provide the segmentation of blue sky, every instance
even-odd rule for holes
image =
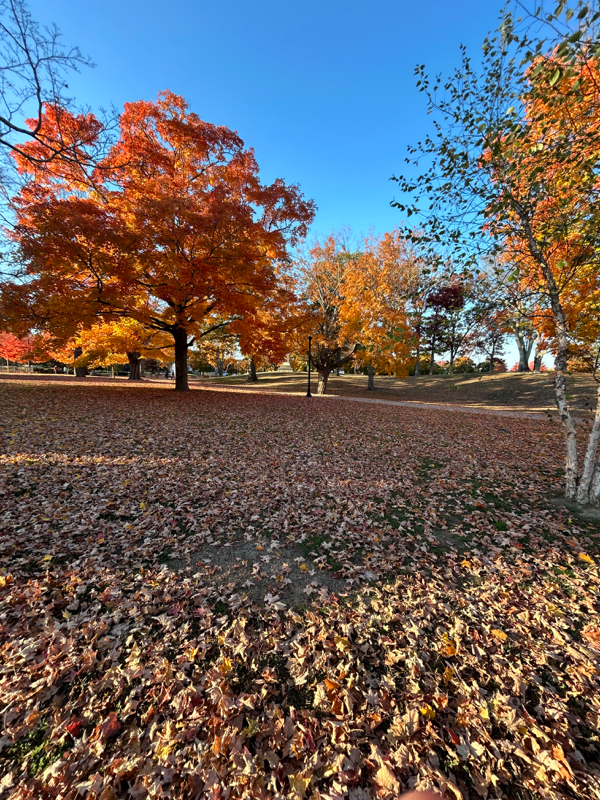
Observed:
[[[102,0],[101,4],[74,0],[29,0],[32,15],[41,23],[56,22],[68,43],[77,44],[97,65],[70,80],[71,91],[80,103],[95,107],[153,98],[164,88],[183,95],[202,119],[236,129],[247,145],[254,148],[264,181],[280,178],[298,184],[319,206],[311,234],[324,235],[348,225],[356,235],[389,230],[402,221],[400,212],[388,206],[397,191],[389,177],[403,170],[407,145],[421,140],[431,128],[423,97],[415,87],[414,65],[425,64],[431,74],[448,73],[459,64],[459,44],[466,44],[474,59],[478,58],[485,35],[496,27],[502,0],[368,0],[307,0],[292,2],[269,0],[207,2],[203,0]],[[509,343],[507,357],[509,368],[516,359],[516,348]]]
[[[67,42],[76,44],[98,64],[72,80],[70,86],[79,101],[94,107],[156,97],[157,91],[167,88],[186,97],[192,109],[207,121],[230,126],[255,150],[264,180],[279,177],[298,184],[320,207],[312,231],[323,235],[348,224],[354,232],[385,231],[400,222],[400,212],[388,207],[396,189],[389,176],[402,169],[407,144],[421,139],[429,128],[424,101],[415,87],[414,65],[424,62],[433,73],[450,71],[459,61],[459,45],[464,42],[477,57],[485,34],[496,26],[501,0],[401,0],[276,2],[272,0],[206,2],[190,0],[103,0],[98,4],[75,0],[29,0],[32,13],[39,22],[57,22]]]

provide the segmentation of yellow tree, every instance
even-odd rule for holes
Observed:
[[[330,373],[352,360],[358,346],[358,340],[349,337],[350,332],[342,323],[341,312],[344,301],[345,286],[350,274],[356,267],[360,254],[351,247],[348,230],[340,233],[333,233],[323,241],[316,241],[306,254],[297,260],[297,267],[301,294],[307,309],[304,327],[312,336],[312,362],[318,374],[317,394],[325,394]]]
[[[343,339],[360,342],[355,359],[368,369],[368,390],[375,390],[374,376],[383,372],[402,377],[407,377],[413,342],[406,312],[406,291],[414,272],[413,258],[398,230],[379,237],[371,236],[365,240],[361,255],[345,276],[343,284],[343,299],[340,310]]]
[[[149,331],[144,325],[130,318],[117,318],[109,321],[99,321],[90,327],[81,327],[76,336],[54,351],[55,356],[64,363],[72,364],[78,376],[83,377],[88,367],[101,366],[109,366],[115,364],[130,363],[129,380],[141,380],[142,359],[153,358],[163,361],[172,360],[173,346],[168,336],[163,333]]]

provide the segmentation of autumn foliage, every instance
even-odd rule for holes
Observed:
[[[82,325],[90,328],[96,318],[128,318],[140,324],[146,331],[170,335],[177,367],[177,389],[187,389],[187,350],[191,344],[219,326],[235,323],[242,338],[260,308],[279,291],[279,272],[289,246],[304,236],[314,213],[314,203],[304,200],[297,186],[289,186],[279,179],[267,186],[260,182],[256,160],[235,132],[203,121],[189,110],[181,98],[164,91],[155,102],[127,103],[121,117],[120,137],[95,175],[93,186],[84,186],[70,166],[38,170],[36,183],[25,186],[17,200],[19,219],[14,236],[27,270],[27,283],[5,287],[5,315],[23,325],[38,320],[57,338],[67,342]],[[80,121],[94,129],[94,119]],[[20,168],[30,170],[28,160]],[[47,110],[51,125],[53,110]]]

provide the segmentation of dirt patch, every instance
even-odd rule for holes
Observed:
[[[229,592],[247,596],[251,600],[261,606],[289,607],[298,609],[315,600],[327,601],[332,593],[338,594],[348,592],[349,586],[346,580],[335,577],[320,558],[318,563],[300,547],[274,541],[267,546],[245,541],[233,542],[217,542],[199,547],[186,559],[167,559],[167,565],[174,570],[190,567],[200,569],[205,584],[227,587]]]

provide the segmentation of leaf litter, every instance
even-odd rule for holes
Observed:
[[[491,418],[403,408],[351,407],[299,398],[195,391],[183,397],[149,386],[22,380],[0,381],[1,432],[3,437],[0,575],[0,796],[10,798],[325,798],[391,798],[407,788],[434,788],[450,798],[600,798],[600,729],[598,581],[599,524],[554,503],[561,486],[562,434],[557,422]]]

